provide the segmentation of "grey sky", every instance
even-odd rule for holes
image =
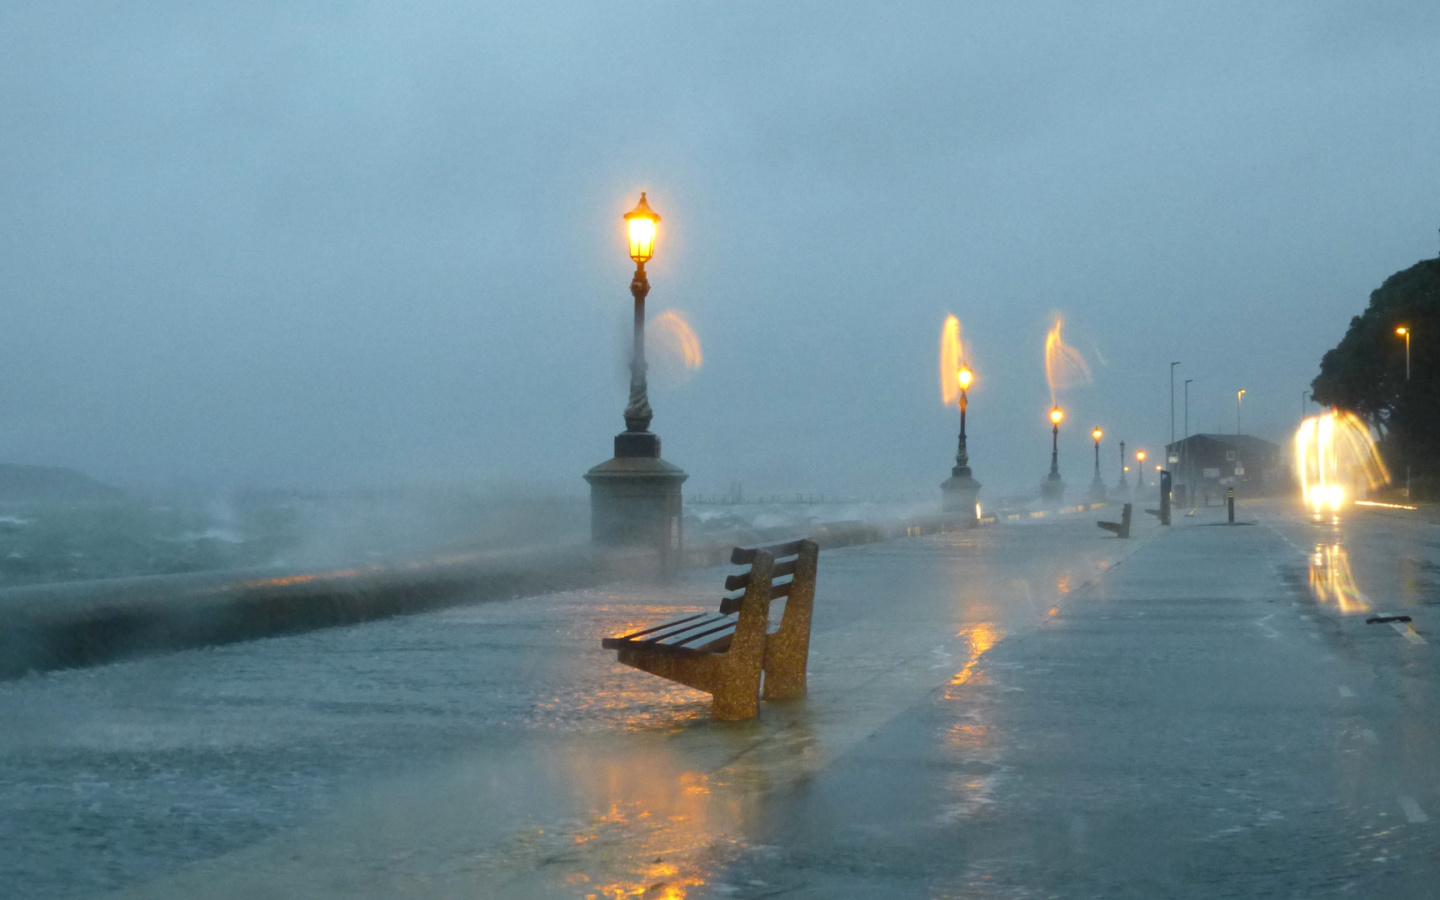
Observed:
[[[1033,487],[1049,465],[1041,346],[1050,311],[1064,311],[1096,382],[1067,396],[1061,467],[1072,484],[1090,478],[1089,428],[1154,449],[1169,435],[1167,362],[1183,360],[1176,383],[1193,376],[1191,422],[1197,429],[1234,428],[1234,390],[1245,387],[1245,430],[1279,440],[1293,427],[1318,360],[1386,275],[1440,251],[1440,10],[1433,3],[1029,4],[635,4],[8,2],[0,10],[0,323],[0,460],[71,465],[115,481],[182,479],[241,484],[461,480],[585,491],[579,474],[606,457],[622,419],[629,269],[618,219],[644,188],[664,220],[652,277],[651,311],[680,310],[702,337],[706,365],[688,384],[654,384],[655,428],[699,492],[742,480],[750,490],[932,491],[948,473],[958,416],[940,406],[935,357],[944,314],[960,316],[980,377],[972,396],[972,465],[989,492]]]

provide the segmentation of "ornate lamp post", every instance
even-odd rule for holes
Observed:
[[[968,405],[968,389],[973,380],[973,372],[963,365],[955,374],[960,391],[960,428],[956,461],[951,477],[942,482],[942,509],[946,512],[960,513],[972,524],[979,520],[976,500],[981,484],[974,479],[968,461],[966,426],[966,416]]]
[[[1127,476],[1128,468],[1126,462],[1125,441],[1119,442],[1120,462],[1120,477],[1117,487],[1117,492],[1121,498],[1128,498],[1130,493]]]
[[[1145,450],[1141,449],[1137,449],[1135,456],[1137,461],[1136,470],[1136,488],[1138,494],[1145,486],[1145,482],[1144,461],[1147,455]]]
[[[1103,503],[1106,498],[1106,489],[1100,473],[1100,441],[1104,434],[1103,429],[1097,427],[1092,430],[1092,437],[1094,441],[1095,457],[1094,476],[1090,488],[1089,497],[1090,503]]]
[[[650,288],[644,265],[653,258],[659,217],[650,207],[643,191],[637,206],[623,216],[627,224],[629,256],[637,265],[630,285],[633,299],[633,345],[630,373],[629,399],[623,415],[627,429],[614,437],[614,457],[592,468],[584,477],[591,484],[592,543],[612,545],[644,545],[659,549],[664,557],[681,548],[681,484],[689,477],[681,469],[661,459],[661,438],[648,430],[654,414],[648,400],[644,336],[645,300]]]
[[[1043,500],[1059,503],[1063,503],[1065,486],[1058,470],[1058,433],[1059,425],[1065,416],[1059,405],[1053,407],[1049,414],[1052,425],[1052,456],[1050,470],[1041,487],[1041,496]]]

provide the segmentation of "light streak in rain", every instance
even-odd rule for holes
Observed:
[[[1305,504],[1317,513],[1340,510],[1347,502],[1353,502],[1361,491],[1382,486],[1389,481],[1389,476],[1366,426],[1352,412],[1333,410],[1320,415],[1306,418],[1297,430],[1295,438],[1295,469]]]
[[[959,370],[970,365],[962,339],[961,324],[955,315],[947,315],[942,331],[939,363],[942,400],[946,406],[958,406],[961,392],[958,377]]]
[[[1058,404],[1057,395],[1060,390],[1088,384],[1093,380],[1089,366],[1080,351],[1064,343],[1062,335],[1064,319],[1061,314],[1055,312],[1045,343],[1045,370],[1053,407]]]
[[[700,340],[686,319],[678,311],[668,310],[656,316],[647,323],[647,345],[664,378],[675,383],[685,383],[703,364],[703,355]]]

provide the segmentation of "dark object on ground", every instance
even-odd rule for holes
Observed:
[[[1389,623],[1395,622],[1408,623],[1413,619],[1407,615],[1378,615],[1367,618],[1366,624]]]
[[[733,548],[731,563],[752,565],[748,572],[726,578],[726,590],[744,589],[743,595],[723,599],[718,613],[695,613],[602,641],[602,647],[616,650],[620,663],[713,694],[712,714],[716,719],[732,721],[754,718],[758,713],[763,673],[765,700],[793,699],[803,697],[819,546],[809,539],[757,548]],[[770,600],[788,598],[779,630],[767,635]],[[773,579],[788,575],[791,580],[776,584]],[[794,556],[787,563],[775,560]]]
[[[1128,538],[1130,534],[1132,507],[1132,503],[1124,503],[1122,512],[1121,523],[1102,521],[1097,522],[1098,527],[1114,533],[1120,538]]]

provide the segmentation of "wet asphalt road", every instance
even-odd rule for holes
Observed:
[[[712,724],[703,697],[614,664],[598,637],[715,601],[724,570],[695,571],[677,588],[620,587],[495,604],[0,684],[0,895],[40,897],[450,897],[1440,897],[1437,685],[1428,611],[1440,598],[1428,579],[1440,556],[1440,529],[1418,516],[1367,512],[1318,523],[1278,506],[1241,505],[1242,526],[1219,525],[1220,510],[1203,511],[1164,533],[1147,517],[1130,543],[1108,538],[1083,515],[822,553],[809,699],[765,708],[756,723]],[[1403,607],[1413,626],[1365,625],[1366,614]]]

